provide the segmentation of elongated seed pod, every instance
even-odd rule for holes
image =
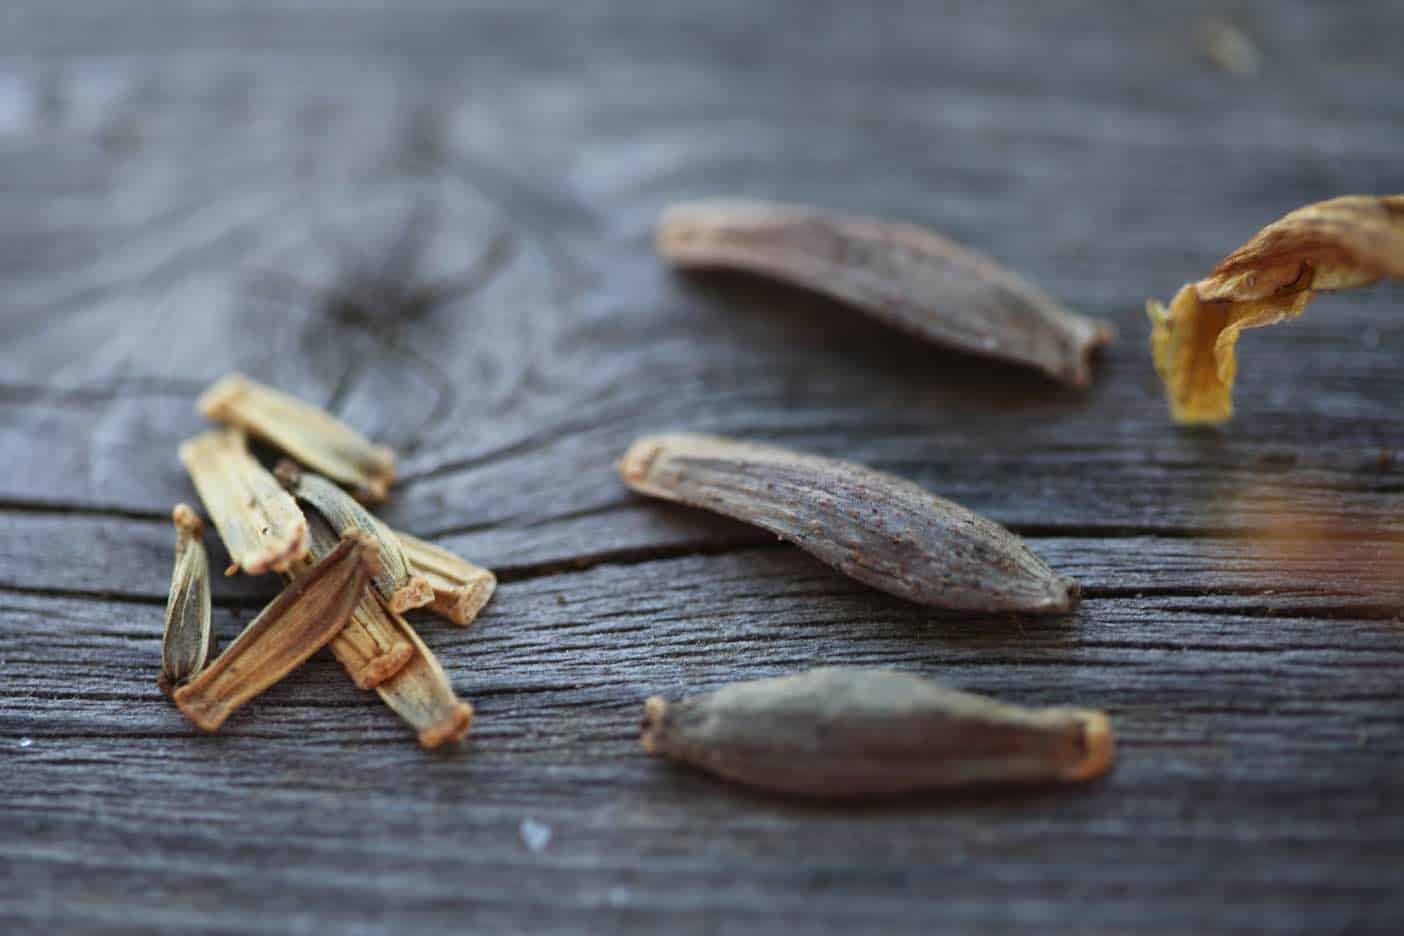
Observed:
[[[347,425],[320,408],[294,397],[258,383],[239,373],[232,373],[220,379],[201,396],[197,404],[202,415],[212,420],[237,426],[270,443],[309,468],[352,488],[362,500],[382,502],[395,475],[395,458],[391,449],[373,444]]]
[[[205,667],[213,648],[210,582],[208,558],[202,542],[203,524],[193,508],[183,502],[173,509],[172,518],[177,531],[174,568],[168,598],[162,642],[162,671],[158,681],[161,691],[169,697],[175,689],[196,675]]]
[[[619,470],[626,483],[641,493],[711,510],[758,526],[794,543],[841,572],[871,586],[918,603],[944,608],[990,612],[1058,613],[1074,607],[1081,591],[1073,581],[1059,576],[1007,529],[954,503],[931,494],[913,483],[851,463],[712,436],[673,434],[640,438],[620,461]]]
[[[369,534],[379,546],[381,557],[381,570],[374,579],[375,587],[390,608],[398,613],[428,604],[434,600],[433,588],[427,580],[414,573],[399,541],[389,527],[369,512],[337,485],[314,473],[302,471],[294,462],[284,459],[274,468],[278,481],[300,501],[319,512],[339,536],[355,528]]]
[[[413,628],[402,616],[386,611],[416,649],[413,658],[398,674],[375,688],[383,701],[415,731],[421,746],[429,750],[461,739],[470,731],[474,713],[471,705],[459,699],[441,665]]]
[[[331,642],[329,647],[357,687],[363,689],[374,688],[401,670],[414,656],[414,648],[392,620],[371,590],[367,590],[354,609],[350,620]],[[307,510],[306,515],[310,533],[309,558],[294,566],[294,573],[300,574],[331,553],[339,545],[339,538],[324,518],[314,510]]]
[[[492,572],[458,556],[447,549],[400,531],[396,531],[412,569],[428,580],[434,590],[434,599],[429,606],[431,610],[461,627],[471,624],[496,590],[496,579]]]
[[[645,705],[642,745],[648,753],[672,758],[744,784],[777,793],[829,799],[872,798],[917,792],[1085,781],[1103,774],[1112,763],[1115,748],[1109,721],[1103,712],[1074,708],[1026,709],[945,687],[905,672],[859,667],[831,667],[794,676],[745,682],[673,703],[654,696]]]
[[[358,531],[349,533],[331,554],[285,588],[207,668],[173,694],[177,706],[203,731],[214,732],[233,712],[283,678],[336,636],[344,626],[378,568],[377,548],[369,536]]]
[[[295,501],[248,451],[242,430],[225,429],[206,432],[181,444],[179,455],[234,563],[229,572],[241,568],[250,575],[271,571],[282,572],[307,553],[307,525]]]
[[[929,341],[1030,366],[1072,386],[1086,386],[1091,381],[1091,351],[1113,338],[1110,324],[1076,314],[1007,269],[932,232],[910,224],[837,216],[812,208],[755,201],[707,200],[671,206],[662,216],[656,234],[656,249],[666,260],[682,268],[728,268],[770,276],[841,300],[887,323]]]
[[[1317,292],[1362,286],[1385,277],[1404,278],[1404,195],[1386,196],[1346,196],[1304,206],[1268,225],[1242,246],[1220,261],[1206,278],[1182,287],[1167,307],[1151,299],[1146,307],[1153,326],[1151,344],[1154,363],[1163,382],[1174,421],[1187,424],[1217,424],[1232,418],[1232,389],[1236,374],[1235,346],[1242,330],[1267,326],[1299,316]]]

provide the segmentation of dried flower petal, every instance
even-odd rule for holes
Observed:
[[[412,569],[427,579],[434,590],[434,599],[429,608],[455,624],[465,627],[470,625],[496,590],[496,578],[492,572],[458,556],[447,549],[405,533],[396,531]]]
[[[176,705],[202,730],[213,732],[237,709],[283,678],[336,636],[345,625],[379,565],[375,543],[366,535],[353,531],[326,558],[286,587],[245,629],[215,661],[173,695]]]
[[[287,570],[292,562],[304,557],[307,551],[307,525],[293,498],[279,486],[277,480],[250,455],[241,429],[210,430],[181,444],[179,454],[234,563],[229,572],[239,568],[250,574]]]
[[[395,457],[390,449],[372,444],[353,429],[320,408],[256,382],[241,374],[231,373],[215,383],[199,399],[198,408],[206,418],[240,427],[277,447],[301,463],[340,483],[350,486],[362,499],[372,502],[383,501],[395,476]]]
[[[1384,277],[1404,277],[1404,195],[1387,196],[1348,196],[1305,206],[1269,225],[1219,263],[1207,278],[1181,288],[1168,308],[1152,300],[1146,306],[1153,326],[1152,351],[1156,367],[1165,385],[1174,420],[1181,423],[1222,423],[1232,416],[1232,387],[1236,372],[1235,345],[1241,330],[1268,325],[1299,316],[1316,292],[1362,286]]]
[[[213,650],[209,560],[202,542],[203,524],[192,507],[179,503],[171,513],[177,532],[174,569],[168,598],[162,644],[162,670],[158,683],[162,692],[168,696],[204,668]]]
[[[291,461],[284,459],[274,468],[278,481],[300,501],[318,511],[340,536],[353,529],[359,529],[369,534],[378,544],[381,555],[381,570],[374,580],[375,587],[390,608],[398,613],[431,603],[434,598],[433,586],[421,576],[413,574],[400,542],[390,528],[363,507],[340,487],[316,474],[303,471]]]
[[[1030,710],[955,690],[905,672],[859,667],[830,667],[788,677],[743,682],[671,703],[657,696],[646,701],[642,745],[648,753],[667,756],[741,783],[779,793],[824,798],[868,798],[931,790],[982,789],[993,786],[1077,782],[1103,775],[1114,759],[1114,743],[1108,716],[1095,710],[1063,708]]]
[[[328,646],[359,689],[374,688],[400,671],[414,657],[414,648],[390,618],[375,596],[368,590],[355,607],[351,618]],[[308,511],[307,517],[310,533],[310,558],[293,569],[298,574],[331,553],[339,544],[337,534],[317,511]]]
[[[473,718],[473,707],[459,699],[441,665],[410,624],[399,615],[386,611],[415,649],[414,657],[398,674],[375,688],[383,701],[416,731],[420,745],[429,750],[460,739],[469,733]]]
[[[673,434],[637,439],[618,467],[626,483],[642,493],[711,510],[758,526],[794,543],[845,575],[908,600],[944,608],[990,612],[1059,613],[1074,607],[1080,594],[1077,584],[1056,574],[1015,535],[989,520],[902,479],[847,462],[712,436]]]
[[[1086,386],[1091,380],[1090,359],[1093,349],[1110,341],[1114,332],[1107,323],[1075,314],[1031,284],[987,258],[920,227],[903,223],[836,216],[811,208],[754,201],[710,200],[672,206],[662,215],[656,235],[656,250],[671,263],[684,268],[729,268],[771,276],[832,297],[921,338],[970,352],[1026,364],[1074,386]]]

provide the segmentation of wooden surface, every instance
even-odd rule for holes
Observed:
[[[1400,619],[1404,417],[1398,383],[1404,287],[1319,299],[1299,322],[1244,337],[1236,422],[1220,432],[1172,428],[1146,352],[1145,298],[1166,298],[1267,221],[1302,203],[1348,192],[1404,192],[1404,6],[1394,2],[1128,3],[503,2],[91,4],[9,0],[0,13],[0,918],[12,931],[175,930],[594,932],[1399,932],[1404,925],[1404,626]],[[167,510],[192,495],[175,446],[200,426],[192,400],[205,383],[234,367],[325,404],[402,454],[404,477],[384,515],[500,571],[499,596],[468,632],[423,619],[423,633],[479,716],[468,746],[428,756],[390,713],[322,656],[206,738],[157,693],[159,638],[173,545]],[[771,800],[644,757],[635,741],[642,699],[833,662],[887,663],[1025,704],[1072,703],[1108,709],[1122,743],[1115,773],[1089,788],[836,809]],[[722,432],[855,459],[902,474],[1011,526],[1088,595],[1077,614],[1049,620],[941,616],[874,593],[739,525],[630,496],[611,465],[636,433],[672,429]],[[650,254],[649,225],[670,200],[715,194],[787,199],[925,223],[1024,272],[1071,306],[1116,321],[1121,333],[1082,395],[1013,368],[918,345],[825,300],[746,278],[673,276]],[[1259,45],[1261,74],[1247,79],[1212,68],[1195,37],[1205,14],[1227,15]],[[218,581],[216,618],[225,640],[274,592],[270,580]]]

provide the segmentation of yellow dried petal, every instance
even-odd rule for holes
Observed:
[[[1152,350],[1155,366],[1165,386],[1174,420],[1182,424],[1218,424],[1232,417],[1232,388],[1236,373],[1235,345],[1242,329],[1266,326],[1300,314],[1311,295],[1310,291],[1297,292],[1277,301],[1208,303],[1200,300],[1192,283],[1180,289],[1169,307],[1150,299],[1146,308],[1152,323]]]
[[[1234,347],[1241,330],[1269,325],[1300,315],[1317,291],[1362,287],[1383,277],[1404,277],[1404,195],[1384,196],[1347,196],[1299,208],[1268,226],[1218,264],[1205,279],[1181,288],[1168,308],[1152,300],[1146,305],[1153,327],[1151,343],[1155,365],[1165,385],[1174,419],[1181,423],[1220,423],[1232,417],[1231,391],[1236,369]]]

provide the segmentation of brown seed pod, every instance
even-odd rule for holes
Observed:
[[[1301,207],[1261,230],[1256,236],[1218,263],[1207,278],[1183,287],[1167,307],[1151,299],[1146,308],[1152,323],[1152,353],[1176,422],[1210,424],[1225,422],[1232,416],[1232,388],[1236,372],[1235,347],[1240,331],[1298,317],[1317,292],[1363,286],[1384,277],[1404,277],[1404,195],[1386,196],[1347,196]]]
[[[879,589],[914,602],[943,608],[987,612],[1059,613],[1073,608],[1080,594],[1077,584],[1056,574],[1016,536],[995,523],[910,482],[848,462],[711,436],[672,434],[639,438],[618,465],[628,486],[645,494],[711,510],[758,526],[792,542],[844,574]]]
[[[288,585],[207,668],[173,693],[175,704],[203,731],[214,732],[237,709],[283,678],[336,636],[345,625],[379,565],[376,548],[370,537],[358,531],[349,533],[327,557]]]
[[[717,691],[671,703],[657,696],[647,700],[641,742],[647,753],[665,756],[750,786],[782,794],[831,799],[872,798],[936,790],[977,790],[998,786],[1080,782],[1105,774],[1115,757],[1109,718],[1100,711],[1071,708],[1026,709],[955,690],[905,672],[861,667],[829,667],[792,676],[731,684]]]
[[[879,220],[842,217],[811,208],[755,201],[708,200],[671,206],[662,216],[656,234],[656,249],[667,261],[682,268],[728,268],[770,276],[835,298],[924,340],[1033,367],[1060,381],[1079,387],[1089,385],[1091,352],[1113,338],[1110,324],[1074,313],[1031,284],[987,258],[915,225]]]

